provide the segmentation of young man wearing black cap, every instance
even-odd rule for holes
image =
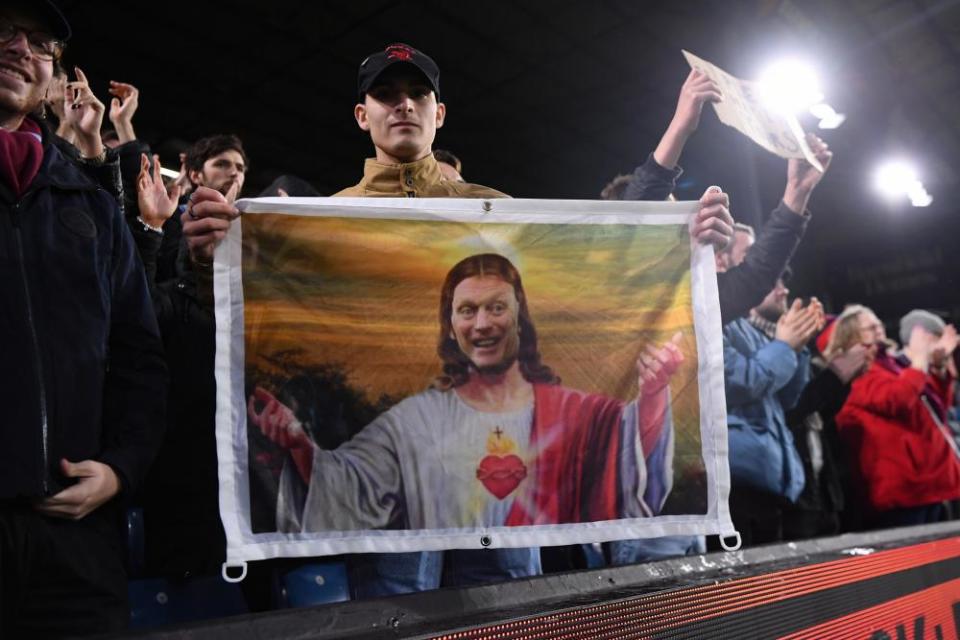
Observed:
[[[369,56],[361,63],[358,76],[359,103],[353,108],[358,127],[370,134],[376,156],[365,161],[363,177],[359,184],[339,192],[335,196],[372,197],[432,197],[501,198],[507,195],[484,186],[447,180],[431,150],[437,131],[444,123],[446,107],[439,99],[439,68],[430,57],[405,44],[395,44]],[[469,585],[541,574],[539,549],[501,549],[474,551],[431,552],[373,554],[352,557],[349,563],[354,596],[363,599],[440,587],[441,571],[452,585]]]
[[[361,63],[358,78],[359,103],[353,108],[358,127],[369,133],[375,148],[375,158],[366,159],[363,179],[356,185],[341,191],[335,196],[372,197],[442,197],[487,198],[507,197],[503,193],[480,185],[445,180],[432,153],[432,147],[437,129],[443,126],[447,107],[439,99],[439,70],[433,59],[406,44],[393,44],[381,52],[372,54]]]
[[[334,195],[344,197],[427,197],[490,198],[507,197],[503,193],[487,187],[444,179],[432,151],[436,130],[443,125],[447,107],[439,101],[439,70],[434,61],[421,52],[405,44],[393,44],[361,62],[358,78],[359,103],[353,108],[358,127],[370,133],[376,156],[365,161],[363,179],[357,184]],[[352,574],[355,596],[372,597],[438,587],[440,576],[440,553],[373,554],[353,564]],[[535,549],[500,549],[454,552],[443,569],[447,582],[458,586],[532,575],[540,572],[539,551]],[[239,213],[221,194],[201,187],[195,193],[183,217],[183,231],[194,262],[208,267],[204,272],[209,280],[209,267],[216,244],[225,237],[231,222]],[[698,241],[726,246],[732,234],[732,219],[724,204],[704,203],[692,234]]]
[[[52,135],[37,114],[70,30],[61,13],[48,1],[5,2],[0,11],[0,309],[0,404],[5,410],[0,426],[0,637],[34,638],[102,632],[126,627],[126,578],[121,557],[121,513],[116,495],[132,493],[147,468],[161,437],[166,380],[162,349],[144,275],[116,200],[92,182],[80,168],[51,143]],[[83,121],[99,132],[96,110],[88,112],[90,102],[74,101]],[[103,156],[86,158],[86,164],[103,164]]]

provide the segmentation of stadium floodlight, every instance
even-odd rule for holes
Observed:
[[[878,168],[875,175],[874,184],[877,190],[888,199],[894,200],[906,197],[914,207],[925,207],[930,205],[933,199],[917,176],[916,170],[911,164],[903,160],[894,160],[886,163]]]
[[[785,59],[773,63],[764,69],[759,77],[758,88],[761,99],[767,106],[781,112],[795,114],[823,101],[823,96],[817,74],[809,64],[797,59]]]

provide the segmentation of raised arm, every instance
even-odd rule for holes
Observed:
[[[742,264],[717,275],[721,316],[721,320],[725,324],[745,315],[762,300],[774,285],[793,255],[803,235],[810,216],[807,207],[811,194],[824,175],[803,159],[790,159],[787,168],[787,182],[781,202],[773,212],[761,231],[756,243],[751,248]],[[808,142],[826,172],[834,156],[826,144],[813,134],[808,134]]]
[[[692,70],[682,86],[674,115],[656,148],[643,164],[636,168],[625,189],[623,199],[628,200],[665,200],[674,189],[675,181],[681,172],[678,163],[685,144],[698,126],[703,105],[707,103],[720,101],[722,96],[718,86],[706,76],[698,71]]]
[[[691,70],[681,89],[675,113],[662,138],[653,153],[654,160],[662,167],[672,169],[676,167],[686,143],[698,127],[704,105],[709,102],[721,102],[722,94],[718,85],[706,75],[696,70]]]

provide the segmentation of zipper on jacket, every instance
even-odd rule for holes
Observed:
[[[44,495],[48,494],[49,488],[48,478],[49,470],[49,430],[45,383],[39,340],[35,325],[31,294],[26,269],[20,220],[20,213],[19,208],[23,198],[14,205],[11,215],[14,231],[18,262],[25,297],[30,336],[33,348],[35,364],[40,400],[40,408],[42,439],[42,459],[43,465],[41,481]]]

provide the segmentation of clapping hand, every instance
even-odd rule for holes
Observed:
[[[777,323],[775,337],[779,340],[785,342],[796,351],[800,351],[815,333],[822,329],[825,319],[822,305],[816,298],[812,298],[809,304],[804,307],[801,300],[797,298],[780,318]]]
[[[137,181],[137,189],[138,205],[141,219],[149,226],[159,228],[173,215],[177,208],[180,195],[180,190],[179,186],[174,185],[169,193],[163,183],[160,171],[161,167],[158,155],[153,155],[153,170],[151,174],[149,161],[146,154],[141,154],[141,167]]]
[[[111,100],[109,117],[116,130],[121,144],[129,142],[136,139],[132,123],[133,116],[138,108],[139,91],[132,84],[110,81],[109,93],[114,96]]]
[[[76,134],[76,142],[83,158],[94,158],[100,156],[104,150],[100,134],[105,108],[104,104],[93,94],[86,76],[78,67],[74,67],[77,80],[67,82],[63,100],[64,108],[64,120]]]

